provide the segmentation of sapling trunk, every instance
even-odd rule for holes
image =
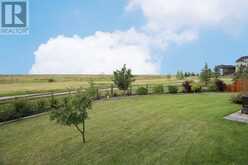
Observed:
[[[83,131],[80,129],[78,125],[74,125],[81,135],[83,142],[84,143],[86,143],[85,132],[85,124],[84,126],[85,123],[83,119]]]
[[[83,143],[87,142],[86,141],[85,134],[85,120],[83,120]]]

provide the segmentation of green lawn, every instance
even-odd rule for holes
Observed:
[[[90,118],[87,122],[87,143],[83,145],[79,134],[72,128],[61,126],[49,121],[47,114],[40,117],[21,121],[11,124],[0,126],[0,164],[27,165],[72,165],[76,164],[81,165],[157,165],[190,164],[202,165],[206,164],[227,165],[247,165],[248,161],[248,125],[224,120],[223,116],[239,110],[239,106],[230,103],[229,100],[230,95],[209,93],[210,94],[190,95],[171,95],[132,97],[119,99],[108,101],[99,101],[94,104],[94,108],[90,113]]]

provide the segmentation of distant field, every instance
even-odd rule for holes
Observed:
[[[87,138],[87,143],[83,146],[80,136],[77,131],[73,128],[62,126],[50,121],[48,115],[44,115],[40,117],[24,120],[9,124],[0,127],[0,164],[7,165],[77,165],[183,165],[247,165],[248,159],[247,155],[248,151],[248,129],[247,125],[225,120],[223,117],[239,110],[239,106],[231,103],[229,94],[205,93],[201,94],[177,95],[161,95],[130,97],[122,99],[95,102],[91,111],[89,111],[89,119],[86,124]]]
[[[109,86],[112,82],[112,75],[4,75],[0,76],[0,96],[14,95],[23,94],[36,93],[56,91],[65,91],[70,88],[88,87],[89,81],[93,81],[98,86]],[[179,84],[183,82],[183,80],[177,80],[174,75],[170,78],[163,75],[141,75],[135,77],[136,80],[134,84]],[[226,82],[230,83],[231,79],[229,78],[225,78]],[[195,77],[193,79],[197,81],[199,79]]]
[[[94,81],[97,86],[110,85],[112,82],[112,76],[108,75],[30,75],[30,76],[27,75],[23,76],[0,76],[0,96],[8,95],[12,95],[32,93],[46,92],[55,91],[64,91],[68,89],[68,88],[72,88],[87,87],[90,81]],[[136,79],[135,84],[159,84],[157,83],[171,84],[180,83],[181,81],[176,80],[175,77],[169,79],[165,76],[152,76],[146,75],[148,76],[136,76],[135,79]]]

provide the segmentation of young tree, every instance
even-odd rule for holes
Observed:
[[[211,69],[208,68],[208,64],[206,62],[205,65],[200,74],[200,80],[206,84],[204,85],[208,85],[209,80],[210,82],[211,74]]]
[[[132,72],[131,69],[127,69],[125,64],[121,70],[117,70],[113,72],[113,81],[116,86],[117,84],[117,87],[121,90],[123,90],[126,95],[126,92],[133,81],[134,81],[136,80],[132,77],[134,77],[131,72]]]
[[[60,105],[55,108],[53,108],[53,110],[50,115],[50,119],[55,121],[60,124],[68,126],[74,126],[79,133],[81,134],[83,142],[84,143],[86,142],[85,133],[85,121],[88,117],[88,109],[91,109],[92,105],[92,101],[90,97],[87,93],[84,93],[80,90],[78,90],[76,96],[69,96],[65,97],[63,101]],[[82,123],[82,130],[79,125]]]
[[[216,65],[214,68],[214,73],[213,74],[214,78],[219,78],[221,74],[220,75],[220,70]]]
[[[97,87],[96,89],[95,84],[93,80],[92,80],[90,81],[89,82],[89,86],[86,90],[86,92],[90,98],[91,97],[93,99],[97,98]]]

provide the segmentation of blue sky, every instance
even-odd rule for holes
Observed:
[[[56,73],[57,70],[42,69],[42,66],[45,66],[36,61],[34,52],[38,51],[37,56],[49,57],[43,53],[45,49],[39,49],[41,44],[49,45],[48,40],[62,35],[69,38],[77,35],[84,39],[85,37],[94,36],[96,31],[100,31],[104,33],[111,33],[117,31],[127,31],[131,28],[135,28],[140,33],[151,36],[159,36],[160,31],[166,31],[169,29],[163,29],[158,32],[150,31],[146,29],[146,25],[152,17],[146,17],[145,10],[142,13],[142,9],[127,11],[127,6],[129,2],[125,0],[75,0],[71,1],[67,0],[60,1],[36,0],[29,0],[29,14],[30,34],[22,36],[14,35],[0,35],[1,58],[0,63],[0,74],[29,74],[33,64],[39,63],[38,69],[46,71],[36,73]],[[194,72],[199,72],[206,61],[211,66],[222,64],[233,64],[237,58],[248,53],[247,41],[248,33],[245,29],[246,27],[246,20],[238,23],[237,30],[234,26],[231,30],[235,29],[235,34],[229,31],[223,30],[223,28],[219,28],[219,24],[208,26],[202,28],[202,22],[197,29],[197,38],[183,43],[172,42],[166,43],[166,47],[158,51],[153,51],[153,49],[160,49],[159,45],[154,47],[148,51],[153,59],[153,53],[160,57],[156,64],[159,63],[159,65],[157,73],[174,73],[179,70]],[[78,70],[69,71],[65,70],[65,73],[85,73],[83,68]],[[185,26],[183,24],[182,28],[174,30],[175,33],[180,33]],[[138,66],[150,68],[151,64],[142,65],[143,63]],[[141,68],[136,69],[142,73],[147,72]],[[146,50],[149,48],[144,47],[142,42],[142,49],[136,50]],[[91,70],[85,68],[86,73],[91,73]],[[72,57],[77,59],[77,53]],[[63,73],[63,70],[59,70],[58,73]],[[124,52],[128,53],[122,45]],[[61,52],[57,48],[55,52]],[[98,70],[92,72],[97,74]],[[64,66],[70,66],[65,63]],[[142,51],[134,51],[137,52],[144,52]],[[60,56],[58,53],[55,55]],[[81,50],[84,51],[83,47]]]

